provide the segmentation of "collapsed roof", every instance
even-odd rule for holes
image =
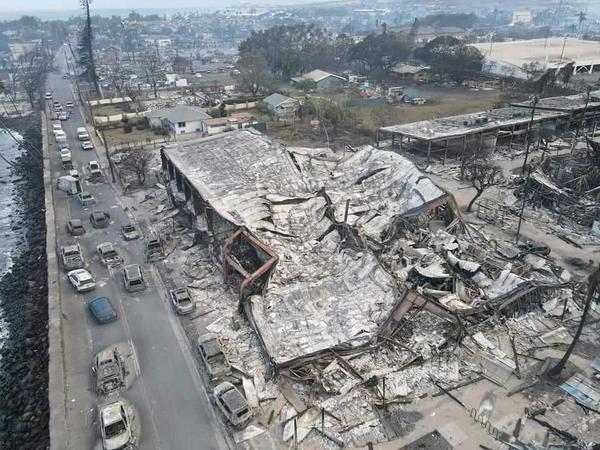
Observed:
[[[429,179],[421,174],[410,161],[400,155],[366,146],[339,154],[326,149],[288,148],[274,143],[254,130],[239,130],[191,142],[173,145],[164,149],[164,154],[197,192],[220,216],[236,226],[244,227],[278,255],[278,263],[272,271],[262,293],[252,296],[245,304],[246,312],[270,358],[278,366],[289,364],[298,359],[334,348],[344,348],[366,344],[389,315],[396,299],[394,278],[382,268],[374,254],[364,245],[350,245],[348,236],[338,230],[344,222],[354,226],[358,233],[355,240],[366,239],[380,241],[396,217],[417,214],[444,203],[448,196]]]

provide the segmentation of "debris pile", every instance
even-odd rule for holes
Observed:
[[[529,243],[520,245],[491,237],[459,217],[450,198],[402,157],[369,147],[346,150],[344,156],[330,150],[273,147],[261,137],[261,161],[248,152],[256,135],[251,132],[236,132],[167,150],[168,161],[180,164],[164,166],[170,180],[139,205],[151,215],[150,228],[165,241],[164,276],[178,286],[187,286],[197,307],[185,329],[192,342],[207,332],[214,333],[233,370],[226,378],[241,388],[255,416],[250,425],[234,439],[260,447],[266,438],[282,444],[324,448],[382,442],[412,436],[417,422],[428,420],[418,410],[427,402],[442,396],[460,407],[466,424],[489,424],[491,438],[506,443],[511,436],[541,447],[550,443],[592,443],[598,414],[587,404],[589,416],[579,416],[576,432],[555,421],[573,401],[565,390],[556,388],[546,400],[535,394],[537,375],[548,351],[565,348],[571,342],[573,326],[581,319],[584,287],[553,262],[546,247]],[[510,423],[456,392],[482,384],[508,395],[525,393],[530,420],[516,435]],[[194,161],[178,159],[174,153],[192,148]],[[591,379],[585,375],[568,385],[579,389]],[[549,429],[553,432],[544,442],[538,437]]]

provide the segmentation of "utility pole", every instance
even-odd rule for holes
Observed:
[[[105,149],[106,156],[108,163],[111,175],[112,182],[115,183],[116,181],[114,170],[112,162],[110,158],[109,148],[107,140],[105,136],[104,130],[99,131],[101,132],[103,142]]]
[[[528,191],[531,172],[531,166],[529,166],[527,176],[525,180],[523,195],[523,199],[520,211],[515,243],[518,244],[520,235],[520,232],[524,210],[527,199],[527,195]]]
[[[592,88],[589,85],[586,89],[587,94],[586,97],[585,107],[583,112],[582,113],[582,118],[580,122],[578,123],[576,128],[574,137],[571,148],[571,154],[573,153],[579,134],[580,128],[585,128],[586,117],[585,117],[587,109],[589,103],[590,93]]]
[[[528,125],[526,137],[527,141],[526,150],[523,164],[522,168],[522,172],[524,175],[527,165],[530,147],[530,142],[529,135],[532,129],[537,104],[539,100],[537,96],[533,96],[533,101],[530,121]]]

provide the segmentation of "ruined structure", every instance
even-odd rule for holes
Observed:
[[[539,99],[535,104],[531,101],[515,103],[509,107],[410,123],[383,127],[378,130],[377,141],[391,139],[391,145],[401,151],[411,149],[427,154],[427,159],[434,158],[443,160],[469,150],[493,149],[500,145],[506,145],[510,152],[514,142],[530,141],[539,149],[540,138],[546,138],[574,128],[578,129],[584,127],[595,130],[600,110],[600,91],[592,91],[588,93]]]
[[[172,181],[172,189],[181,206],[191,214],[194,227],[212,247],[216,257],[221,262],[225,279],[239,290],[241,305],[260,338],[263,347],[276,367],[290,365],[332,349],[349,349],[359,347],[370,341],[388,318],[399,294],[394,278],[382,267],[371,248],[381,247],[397,218],[415,216],[445,204],[448,196],[417,170],[412,163],[395,153],[381,151],[369,146],[355,150],[350,148],[342,155],[321,149],[288,149],[248,129],[162,149],[163,166]]]

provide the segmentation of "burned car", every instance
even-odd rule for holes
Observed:
[[[122,230],[121,230],[123,237],[126,241],[138,239],[140,236],[138,231],[134,224],[127,224],[122,226]]]
[[[93,227],[96,228],[105,228],[109,226],[109,222],[110,218],[109,214],[103,211],[94,211],[90,216],[90,221]]]
[[[135,440],[131,427],[131,420],[130,413],[131,409],[127,407],[124,401],[120,400],[104,405],[99,408],[99,413],[102,441],[102,446],[104,450],[122,450],[134,448]]]
[[[84,234],[85,234],[85,229],[80,219],[72,219],[67,222],[66,227],[67,231],[73,236],[80,236]]]
[[[214,391],[215,403],[225,416],[230,423],[236,427],[239,427],[246,423],[251,417],[251,412],[246,399],[232,383],[228,382],[223,382],[215,387]]]
[[[118,253],[115,249],[112,243],[108,242],[103,242],[97,246],[97,251],[100,257],[100,259],[103,265],[108,268],[117,267],[123,263],[123,259]]]
[[[204,364],[211,380],[220,378],[231,374],[231,366],[219,343],[217,336],[212,333],[208,333],[199,337],[197,341],[197,349]]]
[[[70,271],[75,269],[79,269],[84,267],[85,263],[82,254],[81,248],[79,244],[73,244],[71,245],[66,245],[61,247],[61,252],[60,252],[62,264],[65,270]]]
[[[106,395],[119,390],[125,386],[124,369],[117,349],[112,347],[99,352],[95,358],[92,367],[92,371],[96,378],[96,392],[100,395]]]
[[[195,309],[195,304],[192,300],[187,289],[188,288],[180,288],[176,289],[170,290],[170,296],[173,307],[177,314],[182,315],[192,313]]]
[[[155,261],[160,259],[164,256],[163,251],[163,246],[161,240],[157,238],[151,238],[146,241],[145,246],[145,251],[146,261],[150,262]]]

